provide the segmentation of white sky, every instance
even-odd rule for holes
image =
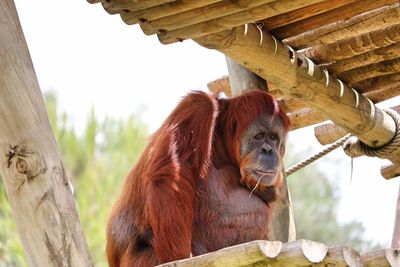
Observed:
[[[90,5],[84,0],[42,0],[38,1],[26,0],[15,0],[20,18],[41,88],[45,91],[51,89],[57,92],[61,109],[72,115],[76,129],[81,130],[91,106],[95,108],[96,112],[101,119],[105,116],[124,117],[135,112],[141,114],[152,130],[156,129],[182,96],[190,90],[197,89],[206,90],[206,83],[227,74],[224,56],[218,52],[205,49],[190,41],[166,46],[160,44],[155,36],[145,36],[138,26],[126,26],[118,15],[111,16],[103,10],[100,4]],[[354,160],[353,180],[350,184],[350,159],[346,158],[345,164],[339,166],[332,163],[336,159],[345,157],[342,151],[338,150],[317,163],[325,167],[328,173],[340,180],[342,200],[340,204],[340,218],[344,221],[356,219],[362,222],[366,228],[367,237],[380,242],[386,247],[390,247],[399,180],[385,181],[378,172],[383,161],[364,158]],[[292,133],[289,138],[296,140],[300,148],[310,148],[314,151],[321,149],[313,135],[312,128]]]

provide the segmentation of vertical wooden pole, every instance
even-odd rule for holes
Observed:
[[[399,185],[399,190],[397,202],[396,207],[396,212],[395,216],[394,229],[392,239],[392,243],[391,247],[394,249],[400,249],[400,187]]]
[[[269,240],[278,240],[283,242],[294,241],[296,237],[295,225],[292,206],[288,189],[286,177],[284,177],[284,181],[282,186],[280,199],[272,204],[272,215],[270,224],[268,225],[269,233]],[[227,56],[226,58],[232,95],[239,95],[245,91],[249,90],[260,89],[268,91],[267,85],[266,81],[236,62]]]
[[[49,123],[44,103],[21,27],[13,0],[1,0],[0,5],[0,153],[0,171],[21,239],[30,266],[93,266],[80,224],[74,201],[64,169],[60,152]]]

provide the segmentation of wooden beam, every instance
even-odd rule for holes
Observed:
[[[287,12],[323,1],[324,0],[298,0],[294,1],[290,0],[281,0],[266,4],[240,12],[192,25],[166,32],[162,31],[158,35],[160,42],[164,44],[167,44],[188,39],[200,37],[242,25],[248,23],[252,23],[266,18]]]
[[[319,63],[328,63],[337,60],[348,58],[380,48],[388,46],[394,43],[400,42],[400,24],[396,24],[388,27],[371,32],[362,34],[358,36],[344,39],[331,44],[314,46],[304,52],[305,56]]]
[[[341,73],[338,76],[344,81],[351,85],[369,79],[380,76],[396,73],[400,72],[400,58],[397,58],[390,60],[367,65]]]
[[[315,108],[337,124],[355,135],[366,144],[372,147],[380,147],[390,142],[395,134],[395,124],[392,118],[374,105],[366,98],[337,80],[328,76],[312,62],[293,51],[266,33],[263,34],[263,41],[260,46],[260,31],[254,26],[249,24],[247,34],[243,36],[243,27],[239,27],[203,37],[194,40],[200,44],[206,47],[218,50],[236,60],[271,83],[276,85],[289,96],[300,98],[310,106]],[[400,163],[400,148],[388,158],[395,164]]]
[[[129,25],[135,24],[140,22],[144,23],[149,21],[156,20],[161,18],[170,16],[190,10],[209,5],[217,2],[221,0],[204,0],[200,1],[184,0],[179,0],[181,1],[170,2],[160,5],[146,9],[142,9],[128,12],[129,13],[121,13],[121,17],[124,22]]]
[[[295,130],[309,126],[310,126],[316,123],[322,122],[328,119],[327,118],[323,113],[322,115],[322,113],[310,108],[304,108],[302,110],[290,113],[288,115],[292,125],[291,130]]]
[[[385,250],[380,250],[367,252],[361,254],[362,260],[363,263],[365,267],[396,266],[400,266],[400,256],[399,258],[398,253],[399,252],[394,249],[383,249]]]
[[[368,32],[377,30],[398,23],[399,17],[399,8],[400,4],[396,1],[394,4],[388,5],[341,20],[336,19],[333,23],[312,29],[311,30],[289,38],[285,39],[284,43],[296,49],[301,49],[317,45],[333,43],[346,37],[346,38],[351,37]],[[365,6],[362,3],[361,6]],[[359,7],[360,3],[358,3]]]
[[[300,34],[311,30],[316,29],[322,26],[342,20],[345,20],[362,13],[385,5],[394,3],[399,0],[363,0],[323,13],[285,26],[277,29],[274,29],[271,33],[276,37],[280,39],[284,39],[289,37],[296,36]]]
[[[46,110],[23,33],[13,0],[2,0],[0,4],[0,114],[0,152],[2,156],[0,163],[0,171],[20,237],[21,242],[26,254],[29,266],[93,266],[80,224],[69,182],[64,170],[61,154],[51,129]]]
[[[397,202],[396,206],[395,217],[394,227],[391,246],[394,249],[400,249],[400,187],[399,185],[399,190]],[[399,259],[399,257],[396,258],[399,260],[396,265],[391,265],[394,266],[400,266]],[[400,169],[398,167],[398,173],[400,173]]]
[[[172,2],[176,2],[178,0],[103,0],[102,3],[104,9],[110,14],[114,14],[124,12],[134,11],[144,9],[146,9]]]
[[[293,242],[287,243],[264,241],[255,241],[243,244],[222,249],[215,252],[160,265],[158,267],[170,267],[174,266],[178,267],[195,266],[201,267],[212,266],[228,266],[233,267],[256,266],[283,266],[287,267],[326,266],[334,266],[338,267],[353,266],[364,266],[364,260],[357,251],[344,246],[336,246],[330,247],[318,242],[306,240],[297,240]],[[365,262],[384,262],[386,255],[378,252],[365,254]],[[387,250],[387,256],[391,253],[397,253],[393,250]],[[391,262],[398,263],[398,258]],[[373,265],[376,266],[390,266],[388,265]]]
[[[392,45],[374,50],[352,57],[341,60],[338,60],[329,65],[325,66],[329,71],[334,73],[338,75],[346,71],[374,64],[381,62],[390,60],[398,58],[400,54],[400,42]],[[398,20],[400,17],[400,11],[399,14]]]
[[[355,0],[328,0],[326,1],[301,8],[285,13],[265,19],[261,21],[264,30],[267,31],[293,23],[298,21],[303,20],[316,15],[341,7],[350,3],[358,2]]]
[[[215,19],[225,16],[242,12],[245,12],[250,9],[259,7],[261,5],[276,1],[277,0],[256,0],[252,1],[244,0],[240,0],[236,1],[220,1],[210,5],[204,6],[184,12],[139,24],[141,27],[144,33],[149,35],[161,32],[171,31],[177,29]]]

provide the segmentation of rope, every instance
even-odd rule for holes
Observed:
[[[345,145],[345,152],[348,156],[353,157],[359,156],[360,154],[365,155],[371,157],[377,157],[387,159],[387,156],[391,154],[395,151],[400,147],[400,115],[395,111],[391,109],[384,109],[384,112],[391,116],[395,122],[396,130],[395,136],[393,137],[392,141],[385,145],[377,148],[369,146],[357,139],[350,139]]]
[[[342,146],[348,139],[352,135],[348,134],[343,137],[339,139],[335,142],[331,144],[324,149],[320,152],[310,157],[309,158],[298,163],[285,170],[287,176],[288,176],[301,169],[317,160],[326,155],[332,151],[340,146]]]

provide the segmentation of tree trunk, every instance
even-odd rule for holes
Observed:
[[[65,174],[59,149],[51,130],[44,103],[18,17],[15,6],[12,0],[2,0],[0,4],[0,120],[0,154],[4,156],[0,162],[0,171],[21,239],[30,266],[89,266],[93,265],[80,225],[68,179]]]
[[[296,239],[296,233],[292,206],[288,189],[286,177],[284,179],[281,190],[281,195],[280,199],[272,204],[272,215],[270,224],[268,225],[269,233],[269,240],[278,240],[284,242],[292,241]],[[244,67],[240,65],[228,57],[226,57],[232,94],[233,96],[238,95],[248,90],[260,89],[268,91],[267,84],[264,80],[253,73]],[[282,171],[284,172],[284,167]]]

